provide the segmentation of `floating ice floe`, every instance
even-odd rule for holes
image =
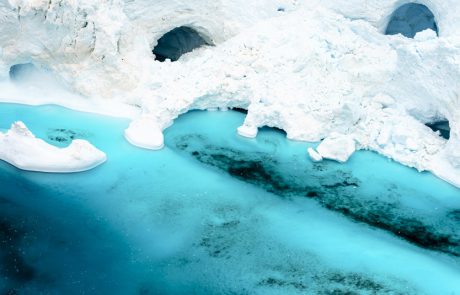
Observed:
[[[99,150],[87,141],[76,139],[67,147],[63,148],[59,148],[49,144],[41,139],[35,137],[27,128],[23,122],[15,122],[6,133],[0,133],[0,159],[1,159],[23,170],[43,172],[64,173],[79,172],[89,170],[105,162],[107,158],[105,153]]]

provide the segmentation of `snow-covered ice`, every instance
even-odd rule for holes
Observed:
[[[332,135],[323,140],[317,149],[317,153],[323,158],[334,160],[344,163],[348,160],[350,156],[354,153],[356,149],[356,145],[354,139],[348,136],[340,134],[330,134]]]
[[[76,139],[67,147],[63,148],[59,148],[47,143],[41,139],[35,137],[27,128],[23,122],[18,121],[12,124],[11,128],[5,133],[0,133],[0,159],[5,161],[23,170],[45,172],[62,173],[79,172],[91,169],[105,162],[106,160],[106,155],[85,140]]]
[[[76,1],[0,0],[0,79],[7,82],[11,66],[28,63],[52,73],[65,88],[79,95],[67,101],[57,98],[47,102],[117,115],[117,110],[126,109],[135,123],[126,131],[127,139],[144,147],[158,148],[161,137],[158,133],[171,125],[178,116],[192,109],[243,108],[249,110],[245,122],[237,131],[244,136],[256,137],[258,127],[269,126],[285,130],[289,139],[317,142],[337,132],[354,139],[357,149],[372,150],[421,171],[431,171],[439,176],[448,174],[450,183],[460,186],[459,150],[460,146],[460,44],[458,20],[460,5],[454,0],[425,0],[418,18],[411,19],[410,1],[391,0],[275,1],[235,1],[222,3],[213,1],[161,1],[152,5],[151,1],[91,0]],[[200,43],[190,35],[183,40],[205,45],[180,57],[176,62],[155,60],[154,49],[163,35],[179,27],[186,27],[197,33],[204,41]],[[451,130],[450,140],[441,138],[424,124],[448,119]],[[385,35],[393,21],[407,22],[409,26],[401,34]],[[140,127],[138,116],[147,116],[153,129]],[[14,101],[15,97],[1,97],[6,101]],[[34,97],[25,101],[34,105]]]
[[[139,117],[131,122],[129,126],[125,131],[125,138],[132,144],[139,147],[149,149],[155,150],[163,148],[164,144],[164,140],[162,130],[158,126],[155,120],[147,117]]]

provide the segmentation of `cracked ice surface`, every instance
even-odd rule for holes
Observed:
[[[61,83],[83,97],[67,101],[58,100],[61,105],[74,104],[95,112],[114,113],[120,104],[139,110],[140,117],[131,112],[134,122],[147,121],[161,130],[169,127],[178,116],[192,109],[207,109],[236,107],[249,109],[240,131],[243,135],[255,136],[259,127],[270,126],[285,130],[289,139],[315,141],[342,136],[354,141],[356,149],[370,149],[418,170],[427,170],[460,187],[460,149],[459,126],[460,117],[459,80],[460,49],[455,16],[460,8],[455,1],[423,1],[433,11],[439,30],[439,37],[429,32],[419,32],[413,40],[399,35],[387,36],[383,33],[391,15],[402,3],[398,1],[330,1],[326,4],[315,1],[235,1],[226,4],[213,1],[160,1],[154,5],[147,1],[2,1],[0,5],[1,29],[0,40],[0,75],[6,82],[11,65],[30,62],[55,74]],[[183,24],[194,29],[215,46],[205,46],[181,57],[177,62],[156,62],[151,51],[161,35]],[[448,119],[451,127],[451,137],[449,141],[443,139],[423,124],[439,119]],[[153,146],[160,147],[158,132],[154,132]],[[152,145],[150,138],[140,138],[141,146]],[[151,134],[137,128],[135,134]],[[348,148],[337,146],[327,150],[342,150]]]

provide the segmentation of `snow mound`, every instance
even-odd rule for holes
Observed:
[[[66,173],[86,171],[106,162],[106,155],[85,140],[73,140],[71,144],[65,148],[59,148],[49,144],[33,135],[27,128],[23,122],[15,122],[6,133],[0,133],[0,158],[22,170],[57,173]]]

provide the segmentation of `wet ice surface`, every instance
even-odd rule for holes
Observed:
[[[22,172],[5,163],[0,163],[0,293],[38,294],[275,294],[460,294],[460,191],[428,174],[421,174],[372,153],[358,152],[345,166],[332,162],[312,163],[305,152],[309,144],[287,141],[282,133],[267,129],[261,131],[255,140],[240,138],[235,131],[245,116],[236,112],[192,112],[181,117],[165,134],[166,149],[155,152],[134,148],[121,137],[128,121],[74,112],[56,107],[29,107],[2,103],[0,107],[0,128],[8,128],[13,120],[23,120],[37,136],[59,146],[65,146],[75,137],[89,140],[108,155],[108,162],[89,172],[65,175]]]

